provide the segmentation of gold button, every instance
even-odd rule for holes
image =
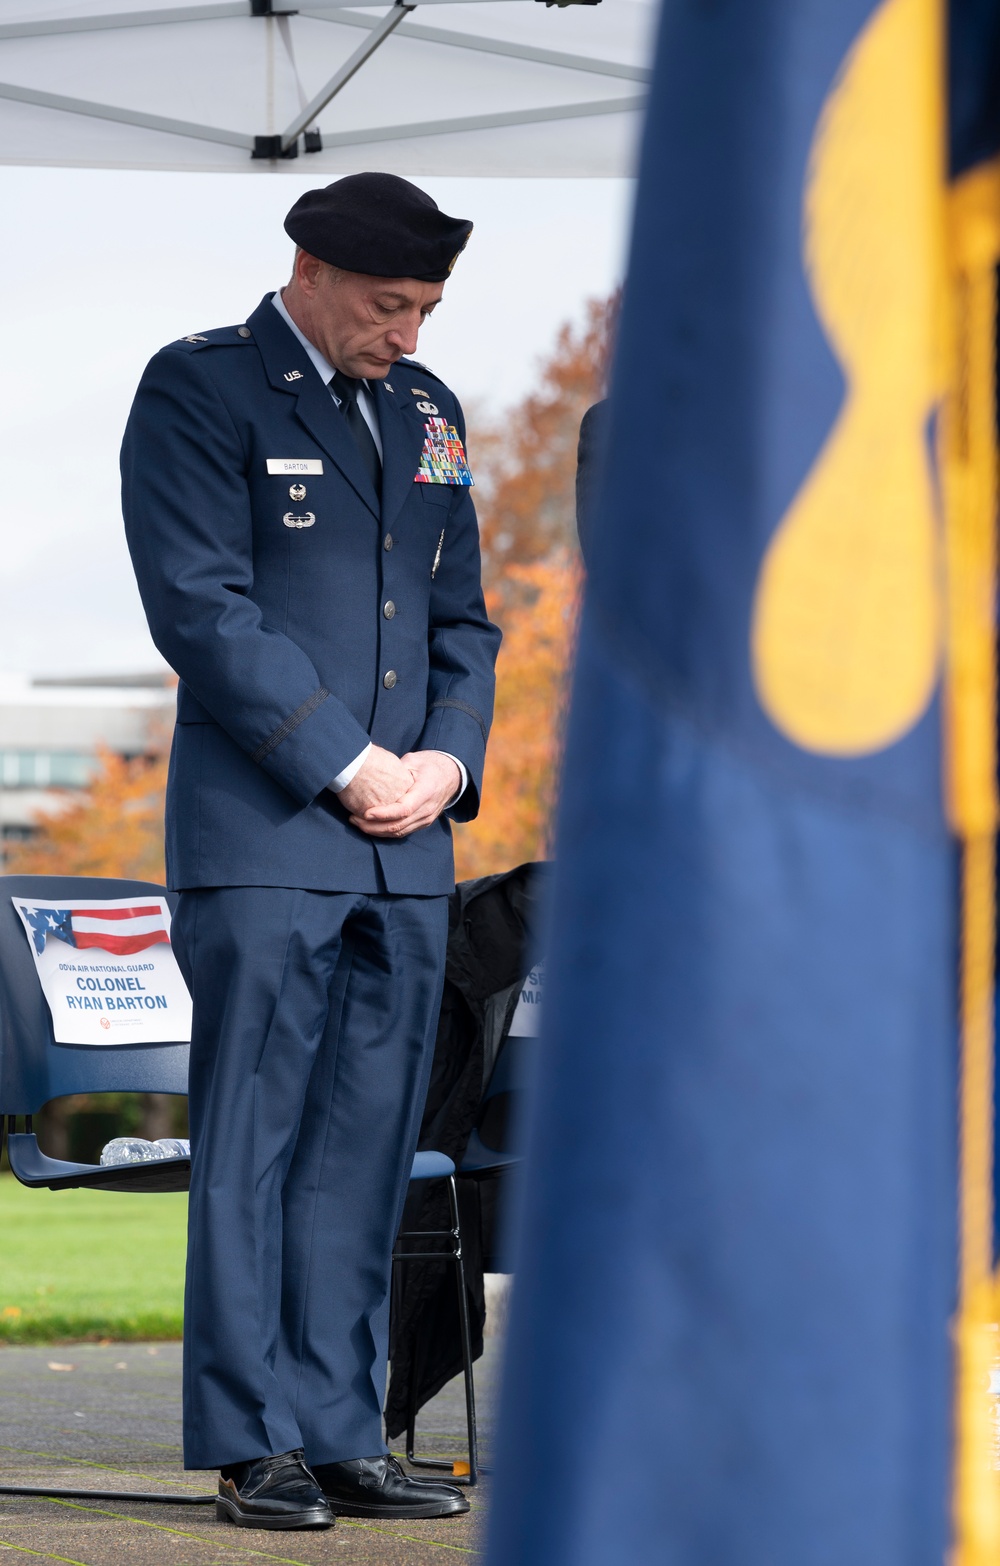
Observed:
[[[391,669],[385,673],[383,680],[383,686],[387,689],[391,689],[397,684],[397,676],[395,671]]]
[[[383,610],[383,614],[386,619],[389,620],[393,618],[396,612],[396,608],[394,602],[390,600],[384,604]]]
[[[251,332],[249,328],[245,326],[240,326],[238,329],[238,335],[244,338],[248,338],[251,336]]]
[[[384,551],[391,551],[394,541],[391,534],[386,534],[383,544]]]

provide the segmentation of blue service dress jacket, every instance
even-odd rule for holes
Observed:
[[[156,353],[143,375],[129,419],[122,450],[123,508],[129,547],[154,642],[181,680],[165,810],[168,882],[176,890],[210,886],[269,885],[364,893],[447,894],[454,884],[450,825],[445,818],[401,841],[376,841],[355,830],[328,785],[371,741],[400,755],[415,749],[445,750],[464,762],[470,782],[450,813],[460,821],[477,814],[500,634],[488,621],[481,589],[478,526],[467,486],[417,481],[429,404],[465,437],[461,408],[452,393],[424,367],[402,359],[373,391],[383,447],[382,496],[376,496],[350,429],[301,345],[267,297],[245,323],[183,338]]]

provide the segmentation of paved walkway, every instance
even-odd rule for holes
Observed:
[[[0,1349],[0,1483],[202,1493],[214,1488],[214,1476],[185,1473],[181,1465],[180,1344],[112,1344]],[[343,1519],[326,1532],[271,1533],[238,1529],[216,1522],[213,1508],[0,1497],[0,1552],[10,1560],[34,1558],[86,1566],[266,1566],[267,1561],[292,1566],[446,1566],[447,1561],[479,1558],[488,1479],[471,1491],[472,1513],[456,1520],[379,1524]],[[456,1380],[421,1414],[417,1449],[432,1455],[463,1457],[464,1403]],[[498,1339],[490,1338],[476,1369],[482,1448],[488,1465]]]

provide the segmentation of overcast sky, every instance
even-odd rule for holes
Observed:
[[[0,196],[8,242],[0,257],[4,347],[0,431],[0,669],[34,673],[117,672],[158,666],[134,588],[119,516],[117,453],[132,394],[144,363],[158,347],[180,335],[245,319],[265,292],[287,280],[293,251],[280,223],[287,208],[316,178],[0,168]],[[467,402],[480,399],[498,409],[515,401],[533,384],[536,367],[562,321],[579,316],[585,299],[608,292],[621,279],[633,188],[626,180],[422,180],[445,211],[474,220],[476,230],[417,352]]]

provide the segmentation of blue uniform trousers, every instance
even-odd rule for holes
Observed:
[[[315,892],[282,888],[224,887],[182,892],[172,928],[176,953],[195,1000],[189,1083],[192,1155],[184,1351],[184,1449],[187,1468],[208,1468],[302,1447],[312,1464],[384,1453],[381,1416],[386,1370],[391,1252],[403,1205],[430,1069],[443,980],[448,898]]]

